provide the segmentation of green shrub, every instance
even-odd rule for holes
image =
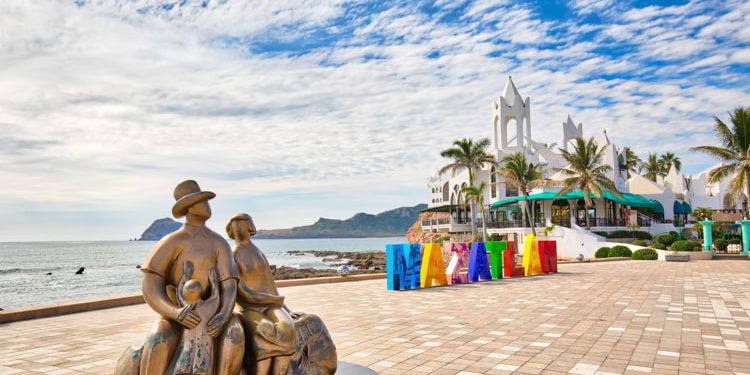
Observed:
[[[616,230],[618,231],[613,231],[608,233],[606,232],[596,232],[596,234],[599,234],[608,238],[633,238],[645,240],[651,240],[652,236],[648,232],[640,231]]]
[[[447,241],[450,241],[451,239],[451,237],[449,236],[445,236],[441,237],[436,240],[438,243],[442,244]]]
[[[600,236],[605,237],[605,238],[608,237],[608,232],[602,231],[592,231],[592,233],[593,233]]]
[[[631,244],[638,246],[643,246],[643,247],[647,246],[647,244],[644,240],[636,239],[631,242]]]
[[[490,241],[501,241],[502,239],[502,237],[498,234],[497,233],[490,235],[489,238]]]
[[[693,245],[693,251],[702,251],[704,246],[702,241],[694,240],[690,240],[690,241]]]
[[[714,240],[714,245],[718,251],[719,250],[723,251],[727,250],[729,244],[729,240],[719,239],[715,241]]]
[[[607,258],[611,249],[608,247],[600,247],[595,253],[595,258]]]
[[[656,235],[655,241],[662,244],[666,246],[669,246],[673,244],[676,240],[675,236],[668,234],[664,233],[666,234],[661,234],[657,236]]]
[[[739,239],[730,239],[729,241],[728,239],[728,244],[732,244],[736,245],[741,244],[741,240]]]
[[[670,250],[675,251],[694,251],[695,247],[696,247],[694,242],[685,240],[678,240],[680,241],[675,241],[669,248]]]
[[[632,259],[637,260],[654,260],[658,259],[658,254],[656,250],[649,248],[644,249],[636,250],[632,255]]]
[[[627,247],[622,245],[618,245],[611,248],[608,254],[608,257],[629,257],[633,256],[631,250]]]
[[[667,248],[667,246],[663,244],[658,242],[653,242],[655,243],[652,243],[651,247],[655,249],[662,250],[666,250]]]

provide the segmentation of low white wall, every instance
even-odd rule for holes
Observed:
[[[713,256],[713,252],[699,251],[701,252],[695,251],[680,251],[660,250],[656,250],[658,254],[658,260],[666,260],[666,255],[689,255],[691,261],[696,260],[711,260]]]
[[[625,246],[634,251],[645,247],[630,244],[611,242],[607,241],[606,238],[595,234],[573,224],[571,228],[557,226],[550,232],[549,236],[545,237],[542,230],[537,239],[547,239],[557,241],[557,250],[558,256],[575,258],[578,254],[582,254],[587,258],[594,258],[595,252],[601,247],[610,247],[620,245]]]

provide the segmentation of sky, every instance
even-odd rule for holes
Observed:
[[[724,119],[736,106],[750,106],[750,1],[638,1],[596,0],[499,1],[490,0],[386,1],[302,0],[296,1],[0,0],[0,241],[83,240],[113,240],[137,237],[155,219],[170,216],[173,186],[189,178],[217,194],[210,226],[218,230],[236,212],[250,212],[259,228],[277,228],[309,224],[321,217],[345,219],[358,212],[377,212],[427,201],[427,178],[446,162],[438,154],[456,138],[486,138],[492,135],[492,106],[511,74],[522,96],[531,96],[532,136],[539,142],[560,142],[566,116],[583,123],[585,136],[598,135],[605,129],[614,144],[632,147],[638,154],[672,151],[682,159],[685,171],[695,174],[716,162],[689,149],[693,146],[717,143],[712,133],[713,115]]]

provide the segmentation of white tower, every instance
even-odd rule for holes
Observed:
[[[504,94],[496,101],[493,104],[494,142],[496,149],[501,150],[515,149],[520,150],[531,145],[530,108],[530,99],[528,96],[524,102],[522,97],[515,86],[510,76],[509,77],[504,90]],[[508,124],[511,120],[515,120],[515,134],[509,134]],[[500,133],[498,139],[498,124],[500,128]],[[515,139],[515,146],[511,145]],[[526,131],[524,135],[524,122]]]

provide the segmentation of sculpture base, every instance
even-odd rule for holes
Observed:
[[[353,364],[354,363],[343,362],[339,361],[337,368],[336,375],[379,375],[377,372],[361,365]]]

